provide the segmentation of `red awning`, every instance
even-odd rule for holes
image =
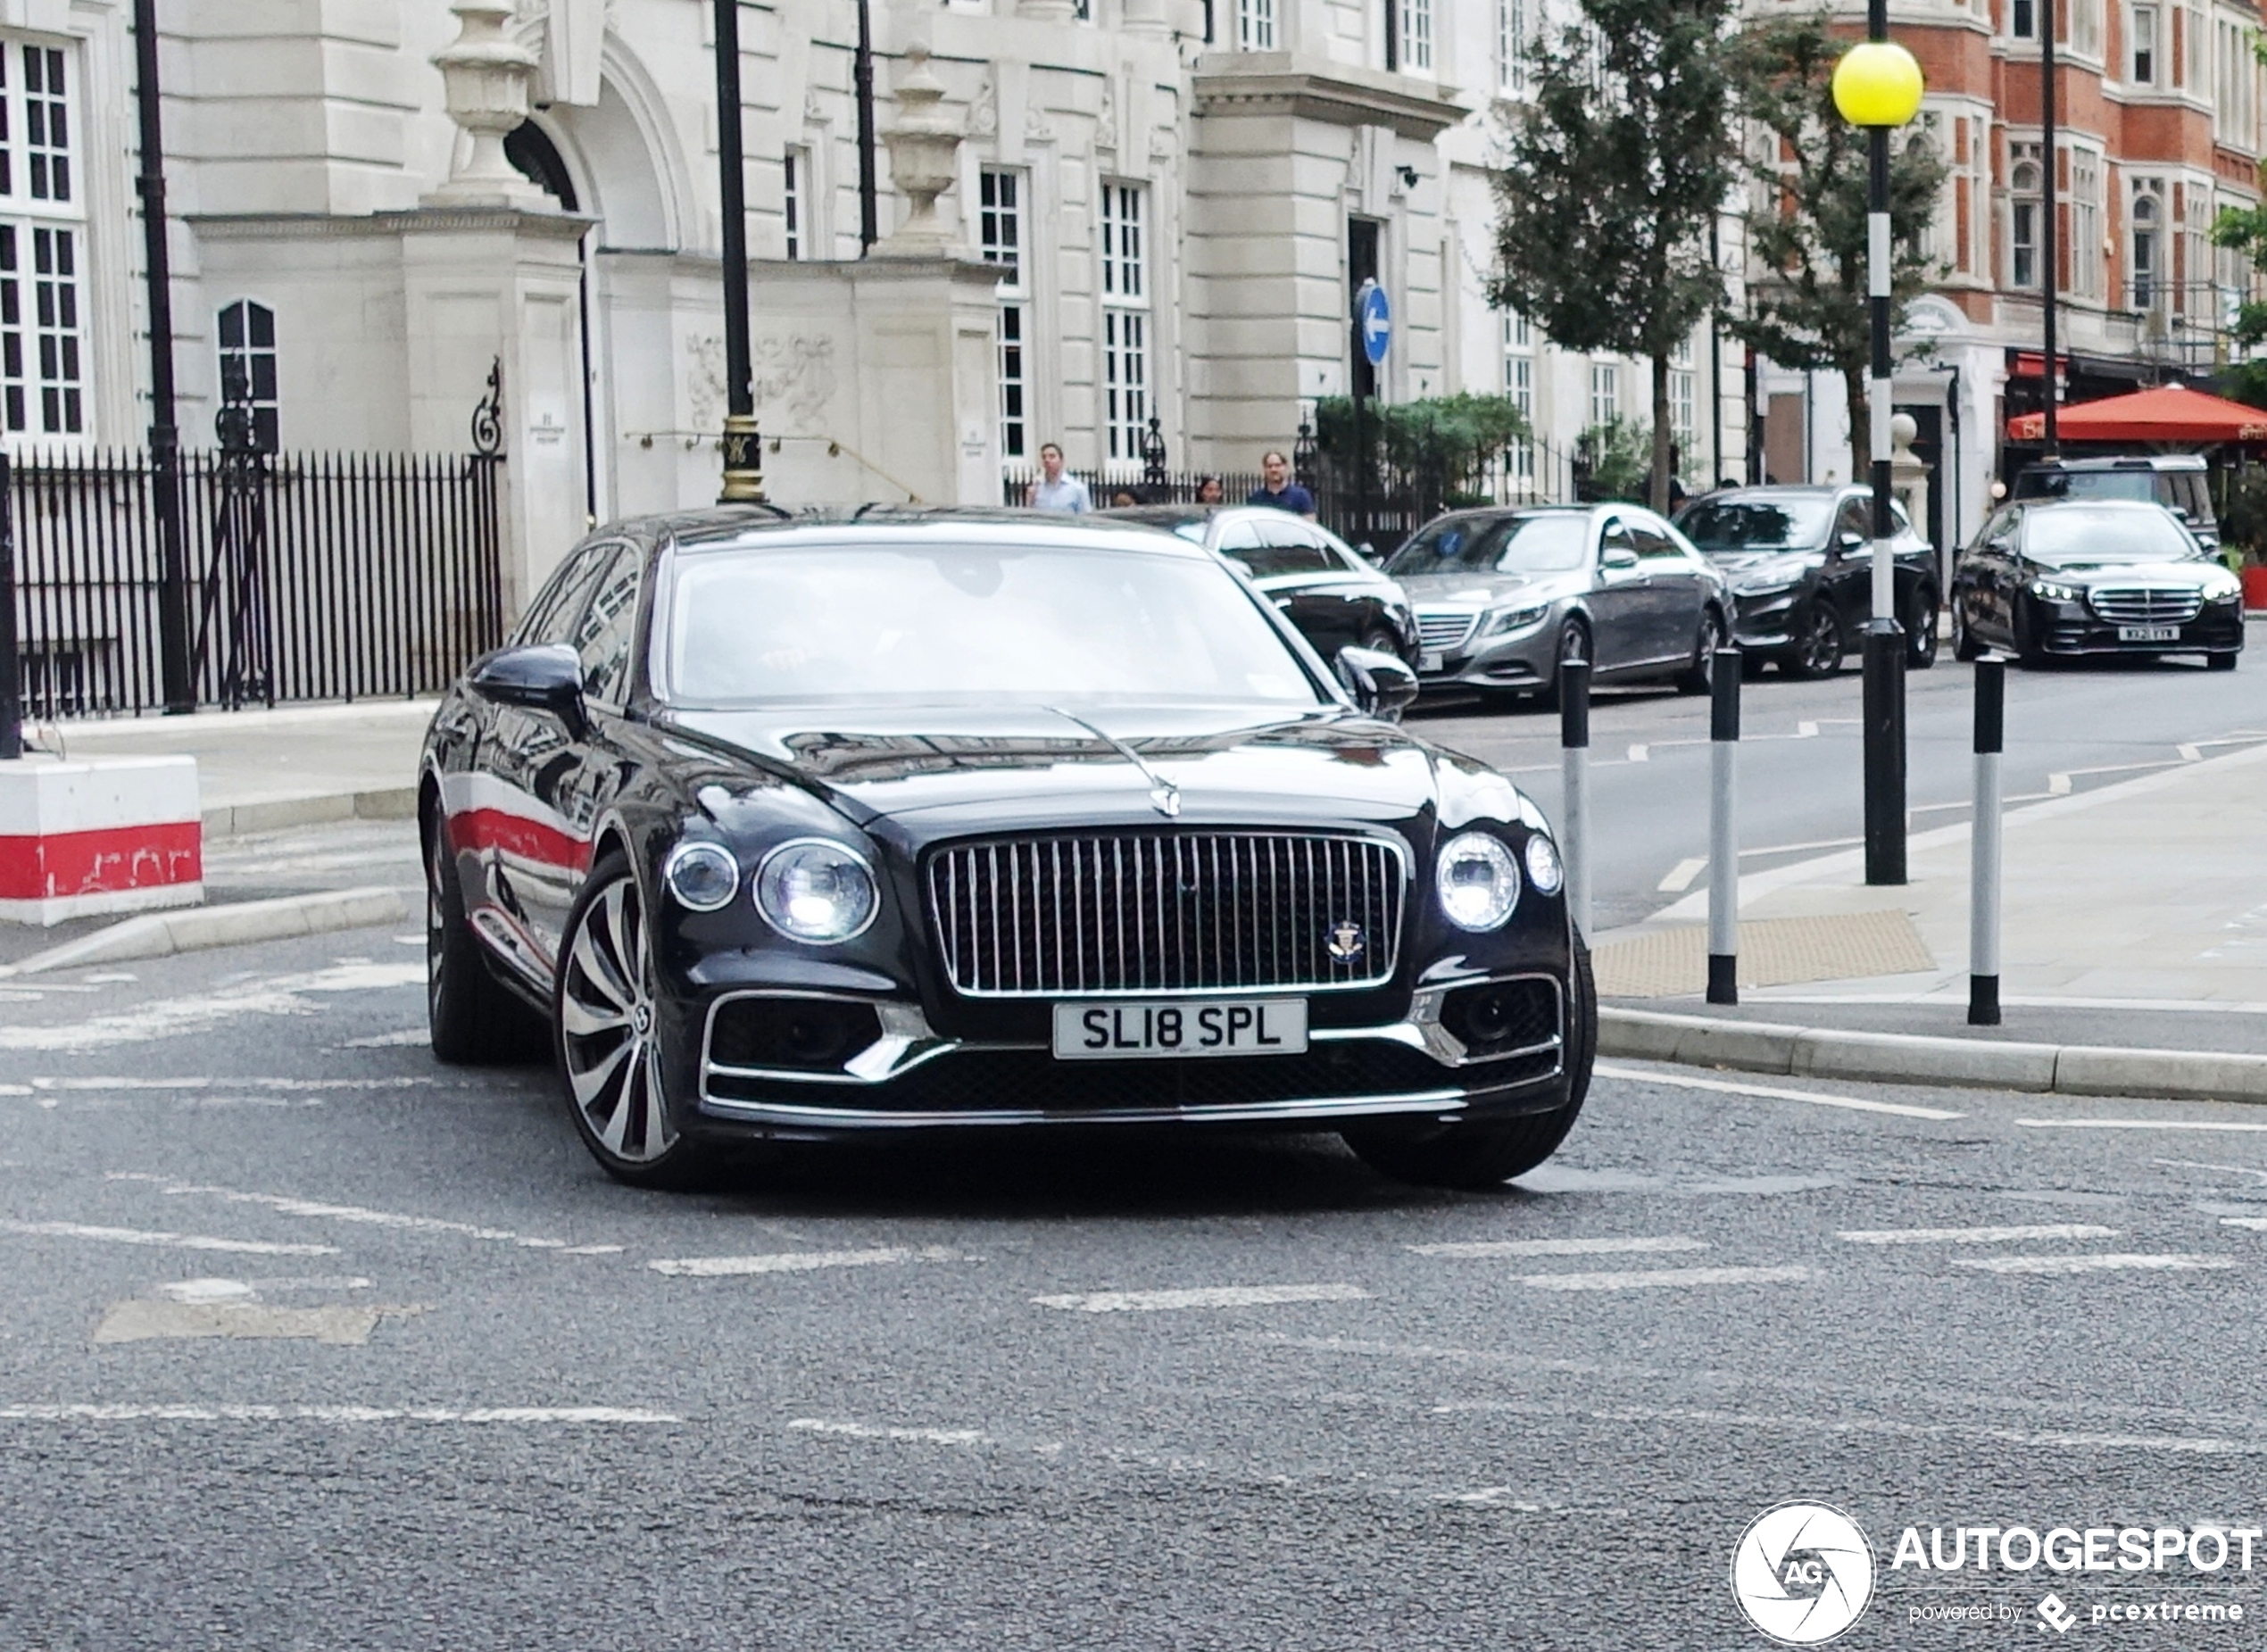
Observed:
[[[2118,442],[2204,444],[2267,442],[2267,411],[2179,386],[2165,386],[2060,408],[2057,421],[2059,439],[2073,442]],[[2008,439],[2031,443],[2044,437],[2044,412],[2022,415],[2008,420]]]

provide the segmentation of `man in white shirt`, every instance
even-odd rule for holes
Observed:
[[[1066,473],[1063,451],[1050,441],[1042,445],[1039,453],[1043,477],[1030,489],[1029,502],[1034,509],[1084,514],[1093,510],[1089,491],[1084,482]]]

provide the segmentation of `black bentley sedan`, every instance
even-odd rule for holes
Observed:
[[[2235,669],[2246,636],[2239,581],[2171,511],[2155,502],[2103,500],[2010,501],[1989,518],[1955,570],[1952,610],[1956,656],[1972,660],[1988,645],[2010,649],[2023,664],[2039,664],[2051,656],[2201,654],[2211,669]]]
[[[1731,581],[1736,602],[1735,638],[1751,665],[1775,660],[1789,675],[1810,679],[1839,671],[1846,655],[1861,646],[1864,628],[1872,617],[1872,495],[1869,488],[1773,485],[1715,492],[1691,502],[1676,518],[1677,525]],[[1936,660],[1941,585],[1935,551],[1915,530],[1901,505],[1892,502],[1894,578],[1898,618],[1906,633],[1907,668],[1926,669]]]
[[[1326,527],[1272,507],[1167,505],[1123,507],[1103,514],[1167,529],[1226,557],[1243,569],[1327,660],[1344,646],[1358,645],[1398,655],[1413,666],[1418,658],[1417,622],[1406,591]]]
[[[1552,1153],[1582,1108],[1595,1047],[1596,1007],[1555,843],[1538,809],[1499,773],[1409,735],[1391,720],[1416,684],[1394,657],[1351,647],[1326,665],[1264,596],[1209,552],[1167,532],[1089,518],[906,512],[791,519],[746,507],[628,521],[577,546],[532,602],[508,645],[475,663],[439,705],[424,748],[419,821],[428,861],[430,1039],[444,1061],[499,1058],[542,1017],[575,1125],[604,1169],[635,1184],[682,1184],[735,1141],[991,1126],[1229,1125],[1335,1130],[1382,1172],[1415,1182],[1477,1187],[1524,1172]]]

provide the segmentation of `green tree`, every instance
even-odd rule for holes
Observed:
[[[1486,502],[1479,487],[1486,466],[1531,433],[1528,421],[1508,396],[1464,393],[1390,404],[1370,400],[1366,406],[1361,428],[1371,473],[1399,477],[1416,487],[1421,511]],[[1352,402],[1347,397],[1324,397],[1315,406],[1320,446],[1343,467],[1361,461],[1357,453]]]
[[[1640,421],[1617,418],[1590,427],[1582,433],[1581,451],[1587,452],[1590,468],[1590,493],[1599,500],[1640,501],[1645,493],[1654,450],[1653,430]]]
[[[1745,315],[1726,317],[1727,330],[1781,366],[1839,373],[1850,408],[1852,477],[1863,477],[1870,465],[1871,323],[1868,299],[1867,134],[1845,123],[1832,104],[1831,74],[1849,40],[1829,33],[1827,13],[1756,25],[1733,39],[1728,61],[1739,107],[1758,135],[1746,162],[1753,189],[1746,220],[1752,278]],[[1949,170],[1931,142],[1918,130],[1902,144],[1892,137],[1889,195],[1892,242],[1892,328],[1902,328],[1906,305],[1941,271],[1919,248],[1920,232],[1934,212]]]
[[[1580,19],[1535,43],[1532,102],[1506,110],[1506,164],[1494,179],[1499,207],[1492,301],[1520,311],[1565,349],[1625,354],[1651,362],[1651,504],[1666,509],[1671,470],[1670,360],[1722,299],[1723,276],[1709,253],[1709,231],[1736,181],[1736,140],[1723,56],[1734,0],[1579,0]]]

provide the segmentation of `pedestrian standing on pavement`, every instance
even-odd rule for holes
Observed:
[[[1279,450],[1270,450],[1262,456],[1263,486],[1251,493],[1247,501],[1250,505],[1273,507],[1314,520],[1316,515],[1316,505],[1311,492],[1291,479],[1291,467],[1286,455]]]
[[[1037,510],[1086,514],[1093,510],[1091,496],[1084,482],[1065,472],[1064,452],[1059,445],[1050,442],[1042,444],[1039,452],[1043,477],[1030,489],[1029,504]]]

